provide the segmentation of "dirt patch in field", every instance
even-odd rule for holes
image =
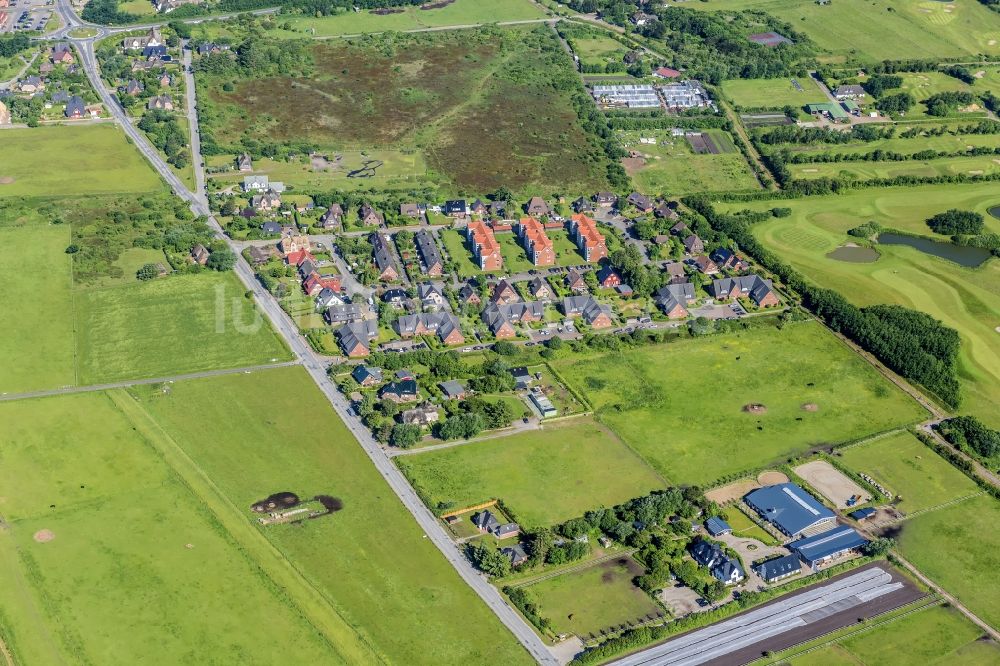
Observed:
[[[722,152],[709,135],[704,134],[698,135],[688,135],[685,137],[694,152],[698,154],[718,154]]]
[[[429,3],[424,4],[420,6],[420,10],[429,10],[440,9],[448,6],[454,3],[456,0],[440,0],[440,1]]]
[[[723,504],[740,498],[751,491],[761,487],[761,484],[756,481],[749,479],[744,479],[709,491],[705,493],[706,498],[718,504]]]
[[[380,8],[378,9],[369,10],[371,14],[382,16],[383,15],[400,14],[404,12],[404,9],[394,8]]]
[[[985,75],[985,70],[979,70],[973,74],[973,77],[979,79],[983,78]]]
[[[641,157],[628,157],[621,160],[623,167],[627,173],[627,174],[631,176],[641,171],[647,161]]]
[[[6,176],[0,176],[0,184],[12,184],[16,181],[14,177]]]
[[[39,543],[44,543],[51,542],[55,537],[55,533],[47,529],[43,529],[36,532],[33,536],[34,540]]]
[[[744,405],[742,409],[743,412],[751,414],[767,414],[767,408],[765,405],[758,403],[749,403],[751,404]]]
[[[838,508],[848,508],[848,500],[852,498],[857,500],[850,505],[862,504],[870,500],[871,496],[854,481],[841,472],[828,462],[824,460],[817,460],[795,467],[794,471]]]
[[[819,410],[819,406],[815,403],[806,403],[802,405],[802,410],[809,412],[816,412]]]
[[[788,476],[781,472],[772,470],[763,472],[758,476],[757,481],[763,486],[775,485],[789,482]]]

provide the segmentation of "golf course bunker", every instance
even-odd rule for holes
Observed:
[[[47,529],[43,529],[36,532],[33,536],[34,540],[39,543],[46,543],[51,542],[55,537],[55,533]]]
[[[767,408],[765,405],[757,403],[749,403],[751,404],[744,405],[742,409],[745,412],[751,414],[767,414]]]
[[[763,472],[758,476],[757,480],[760,485],[765,486],[775,485],[789,482],[788,476],[782,472],[772,470]]]
[[[871,495],[851,479],[825,460],[817,460],[797,466],[793,470],[797,474],[837,507],[841,509],[856,505],[865,503],[871,500]]]
[[[875,249],[861,246],[852,243],[848,243],[835,249],[826,255],[827,258],[850,263],[873,263],[879,259],[880,255]]]
[[[15,183],[15,178],[10,176],[0,176],[0,185],[11,184]]]

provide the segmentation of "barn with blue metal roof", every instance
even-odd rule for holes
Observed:
[[[802,488],[792,483],[783,483],[758,489],[747,494],[744,498],[747,504],[756,511],[763,519],[768,521],[789,537],[796,537],[808,530],[821,527],[827,523],[832,524],[835,520],[835,514]]]
[[[857,531],[847,525],[841,525],[825,532],[789,543],[787,547],[798,555],[807,564],[814,567],[851,551],[859,549],[868,543]]]
[[[733,532],[732,529],[722,518],[712,516],[705,521],[705,526],[710,535],[714,537]]]

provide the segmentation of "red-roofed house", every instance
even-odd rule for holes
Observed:
[[[555,264],[555,256],[553,244],[546,234],[542,223],[532,217],[526,217],[519,220],[517,233],[528,257],[535,266],[550,266]]]
[[[584,214],[579,213],[573,215],[569,223],[571,236],[586,261],[595,262],[606,257],[608,253],[605,238],[597,229],[596,222]]]
[[[310,296],[314,296],[325,288],[331,289],[333,291],[338,292],[342,289],[339,276],[321,276],[317,273],[313,272],[302,282],[303,290]]]
[[[492,230],[482,221],[477,220],[470,223],[466,229],[466,238],[469,246],[482,271],[498,270],[502,268],[503,262],[500,246],[496,240]]]
[[[675,69],[667,67],[659,67],[653,72],[653,76],[660,78],[667,79],[673,79],[681,77],[681,72]]]

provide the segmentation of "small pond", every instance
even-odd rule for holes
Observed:
[[[852,244],[847,244],[839,247],[826,255],[827,258],[852,263],[872,263],[878,260],[880,255],[875,249]]]
[[[988,209],[988,212],[992,217],[1000,219],[1000,205],[998,205]]]
[[[933,240],[928,238],[911,236],[892,233],[883,233],[878,236],[878,243],[888,245],[905,245],[931,255],[946,259],[966,267],[977,267],[991,257],[990,251],[980,248],[956,245],[950,242]]]

